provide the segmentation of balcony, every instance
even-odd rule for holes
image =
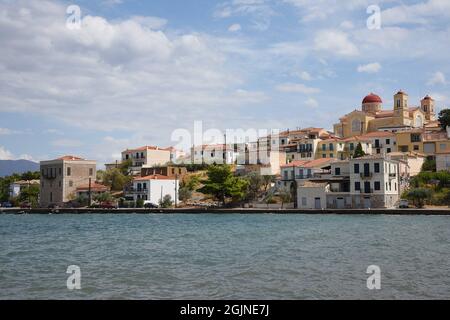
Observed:
[[[393,179],[397,178],[397,174],[395,173],[390,173],[389,175],[389,179]]]
[[[365,173],[360,173],[360,178],[363,179],[371,179],[373,177],[373,173],[369,172],[363,172]]]

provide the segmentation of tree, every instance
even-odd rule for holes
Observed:
[[[19,196],[19,202],[29,202],[32,207],[36,207],[38,206],[38,202],[40,190],[39,185],[31,185],[22,189]]]
[[[426,172],[426,171],[431,172],[436,172],[436,161],[431,159],[426,159],[423,164],[421,170],[421,171]]]
[[[127,184],[131,182],[132,178],[131,176],[124,175],[122,171],[118,168],[113,168],[115,169],[108,170],[104,172],[102,179],[102,183],[105,185],[110,186],[112,191],[122,191]]]
[[[173,202],[171,196],[167,194],[167,195],[164,196],[163,199],[159,201],[159,204],[161,208],[169,208],[173,206]]]
[[[438,116],[438,120],[442,129],[445,130],[446,130],[447,126],[450,126],[450,109],[445,109],[441,110]]]
[[[292,194],[291,190],[286,188],[282,188],[279,192],[279,196],[282,202],[282,204],[281,208],[283,209],[285,203],[288,203],[292,201]]]
[[[98,194],[93,197],[93,200],[98,202],[101,203],[109,202],[113,200],[113,199],[112,195],[108,192],[106,192]]]
[[[248,182],[243,179],[233,176],[231,169],[229,165],[213,165],[209,167],[207,173],[208,179],[202,182],[204,186],[198,190],[200,192],[204,194],[212,195],[216,200],[220,201],[224,206],[226,203],[226,198],[231,197],[235,200],[240,200],[244,198],[248,184]]]
[[[184,202],[190,199],[191,199],[192,195],[192,191],[187,187],[181,187],[179,190],[179,196],[178,194],[180,201]]]
[[[130,170],[129,170],[132,165],[132,161],[133,160],[129,159],[124,161],[119,165],[119,169],[123,175],[128,176],[130,172]]]
[[[136,208],[143,208],[144,206],[144,200],[141,198],[140,198],[136,200]]]
[[[264,184],[264,178],[257,172],[250,172],[245,178],[248,182],[247,200],[254,200],[258,198],[261,193],[261,190]]]
[[[367,154],[363,151],[362,146],[362,145],[363,144],[359,143],[358,144],[354,152],[354,153],[353,157],[356,158],[360,158],[366,155]]]
[[[413,189],[408,192],[406,197],[410,200],[412,200],[414,205],[418,208],[423,208],[425,200],[430,198],[431,196],[431,191],[427,189],[423,188],[416,188],[418,189]]]
[[[263,178],[263,184],[264,192],[267,192],[269,187],[272,186],[270,185],[276,181],[276,177],[273,175],[264,175]]]
[[[187,177],[186,177],[182,184],[182,187],[184,187],[191,191],[194,191],[199,187],[200,183],[200,177],[197,175],[191,175]]]

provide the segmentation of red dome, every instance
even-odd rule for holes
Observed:
[[[365,97],[362,102],[363,104],[370,103],[382,103],[382,100],[378,95],[371,93]]]

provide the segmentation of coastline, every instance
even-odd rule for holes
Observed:
[[[116,209],[70,208],[58,209],[37,209],[5,208],[0,208],[0,214],[109,214],[198,214],[286,214],[317,215],[328,215],[332,214],[337,215],[435,215],[450,216],[450,209],[374,209],[332,209],[316,210],[294,209],[254,209],[232,208],[227,209],[219,208],[214,209],[208,208],[189,208],[167,209],[138,209],[134,208],[130,209],[126,208]]]

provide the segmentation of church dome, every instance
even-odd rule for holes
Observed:
[[[371,93],[365,97],[362,102],[363,104],[370,103],[382,103],[382,99],[377,95],[373,93]]]

